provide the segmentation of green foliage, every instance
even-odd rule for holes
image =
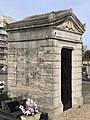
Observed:
[[[87,50],[83,52],[83,61],[90,61],[90,50]]]

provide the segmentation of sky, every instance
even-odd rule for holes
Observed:
[[[89,49],[90,51],[90,35],[89,37],[90,33],[90,0],[0,0],[0,15],[4,15],[9,16],[16,20],[21,20],[26,17],[29,16],[45,13],[53,11],[62,10],[72,8],[72,9],[74,13],[79,19],[83,24],[86,23],[86,30],[84,34],[83,35],[83,43],[85,47],[86,45],[88,50]]]

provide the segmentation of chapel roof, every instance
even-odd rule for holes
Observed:
[[[61,21],[59,20],[63,21],[63,20],[68,18],[71,17],[76,21],[77,21],[78,25],[82,28],[83,32],[85,31],[84,23],[83,25],[73,12],[71,8],[70,9],[55,11],[53,11],[48,13],[37,15],[29,16],[25,18],[22,20],[9,24],[8,23],[7,30],[7,31],[12,30],[23,29],[28,28],[32,28],[44,26],[47,26],[54,25],[58,20]]]

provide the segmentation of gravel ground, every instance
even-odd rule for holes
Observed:
[[[82,91],[83,90],[84,105],[80,107],[76,108],[72,108],[65,111],[57,118],[52,120],[90,120],[90,80],[88,81],[83,81],[82,89],[83,87]]]
[[[61,114],[58,118],[52,120],[90,120],[90,104],[84,104],[83,106],[76,108],[73,109],[73,108],[67,110]]]

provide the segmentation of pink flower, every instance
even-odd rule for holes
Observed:
[[[33,115],[37,113],[38,113],[37,104],[32,100],[31,100],[28,98],[26,102],[26,104],[25,109],[23,105],[20,105],[19,107],[24,114],[29,115]]]

